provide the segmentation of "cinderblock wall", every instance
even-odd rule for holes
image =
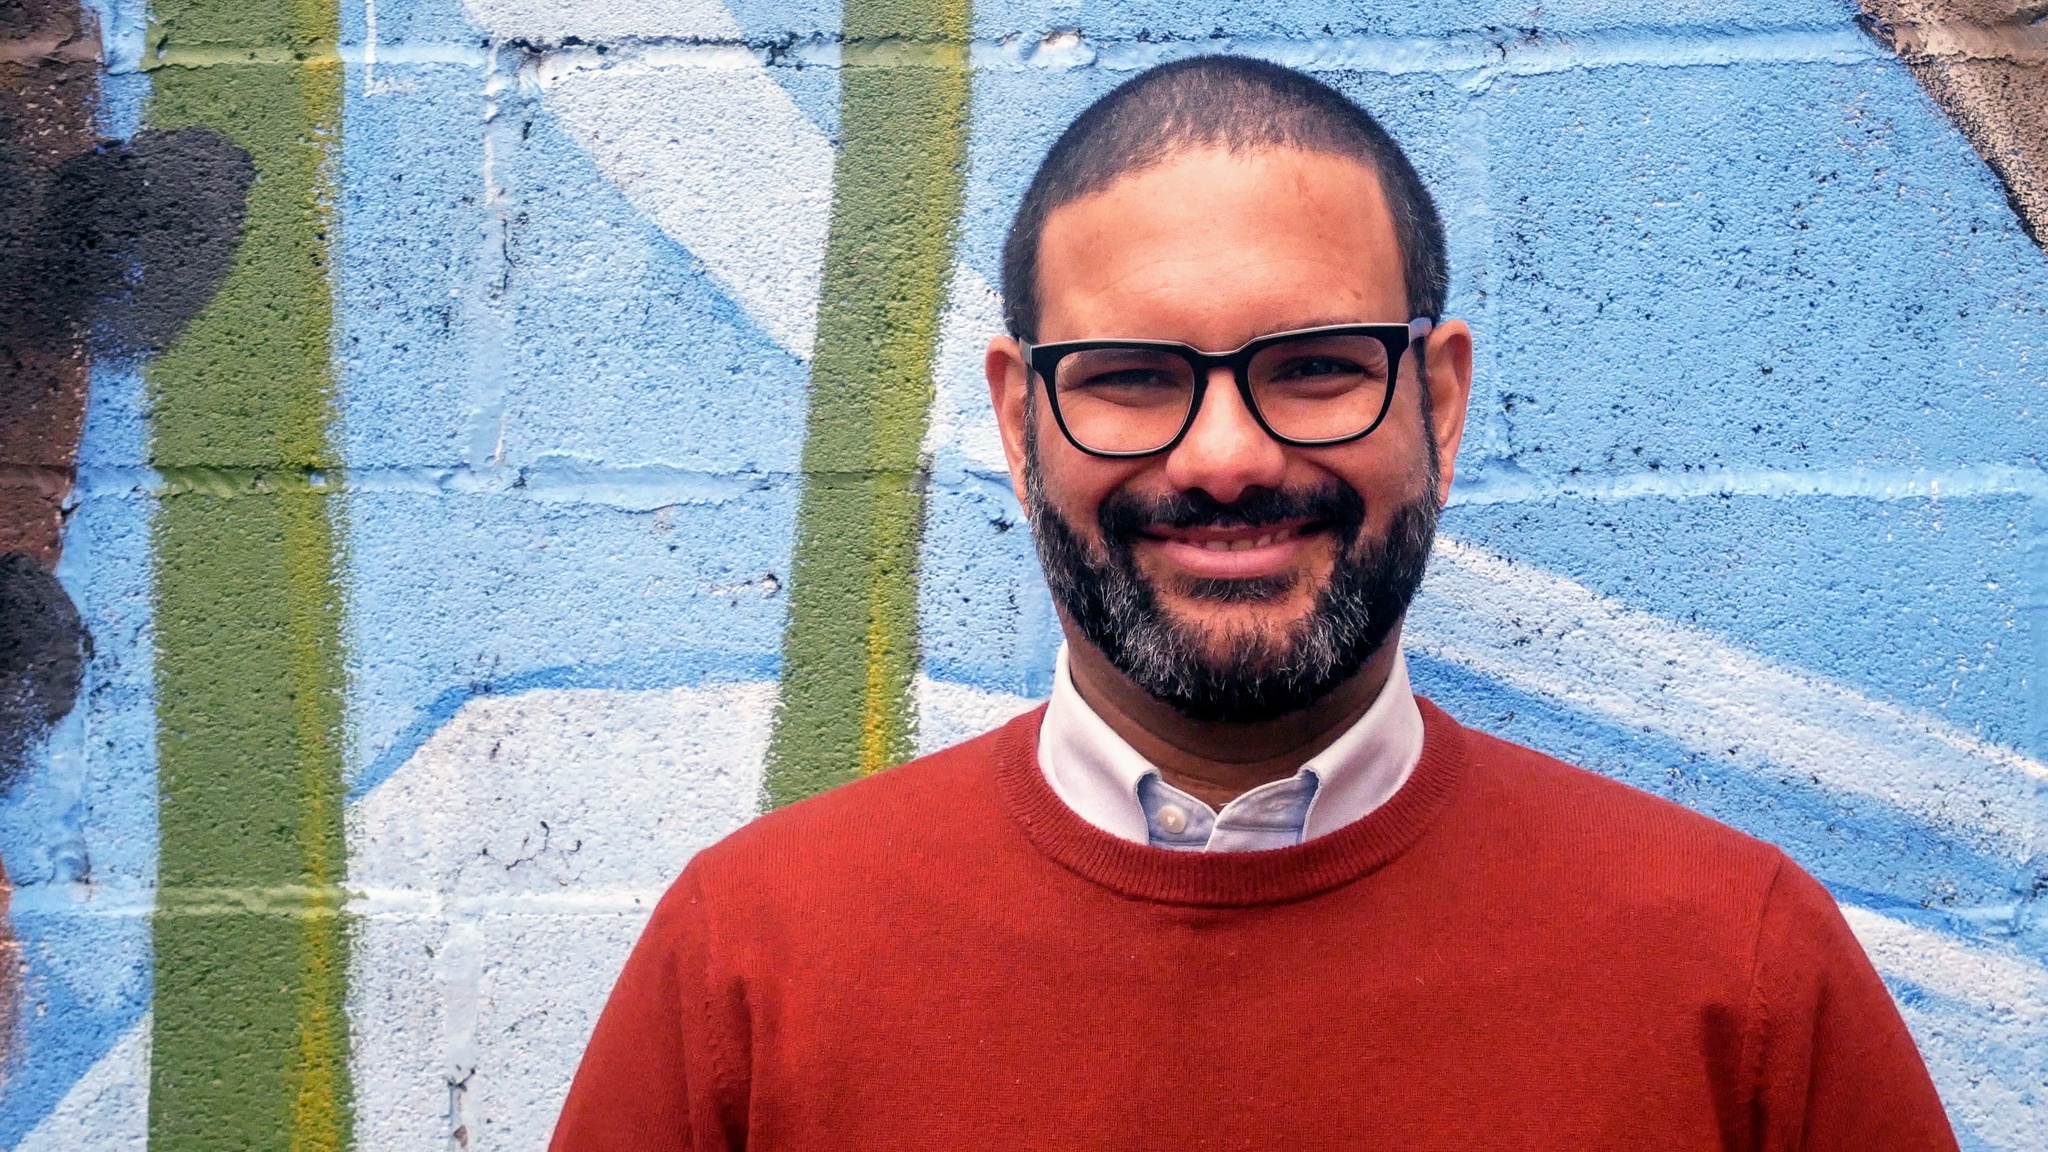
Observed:
[[[1663,794],[1782,845],[1832,888],[1915,1029],[1966,1148],[2035,1149],[2048,1122],[2048,766],[2048,256],[2048,28],[2014,5],[1639,2],[1338,5],[729,0],[31,1],[0,13],[0,310],[0,676],[0,856],[13,883],[0,1147],[541,1148],[601,1000],[654,900],[691,854],[763,809],[987,728],[1046,694],[1057,633],[979,382],[1002,232],[1040,153],[1085,104],[1145,64],[1200,52],[1252,52],[1316,72],[1379,115],[1416,158],[1451,227],[1454,301],[1479,342],[1471,428],[1434,565],[1407,638],[1418,687],[1464,720]]]

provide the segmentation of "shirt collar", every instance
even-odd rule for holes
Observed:
[[[1142,844],[1150,842],[1146,815],[1138,799],[1138,783],[1156,768],[1108,726],[1080,696],[1071,678],[1067,645],[1061,644],[1056,657],[1053,690],[1039,734],[1038,755],[1040,766],[1050,787],[1069,808],[1095,826],[1122,839]]]
[[[1305,841],[1329,834],[1375,810],[1391,798],[1408,779],[1421,756],[1425,730],[1408,675],[1404,653],[1397,651],[1387,682],[1367,711],[1329,746],[1304,765],[1322,780],[1309,810],[1303,836]]]
[[[1110,728],[1082,698],[1072,682],[1067,648],[1063,643],[1057,655],[1053,690],[1038,738],[1039,767],[1052,791],[1072,810],[1097,828],[1127,841],[1149,844],[1152,834],[1140,795],[1140,782],[1158,770]],[[1422,752],[1423,726],[1402,655],[1398,650],[1386,686],[1360,719],[1302,768],[1318,779],[1300,838],[1304,841],[1328,834],[1362,817],[1390,799],[1411,774]]]

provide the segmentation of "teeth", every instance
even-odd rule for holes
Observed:
[[[1206,550],[1222,552],[1231,551],[1243,551],[1266,547],[1288,536],[1286,532],[1275,532],[1263,535],[1254,539],[1239,539],[1234,541],[1212,540],[1202,542],[1200,546]]]

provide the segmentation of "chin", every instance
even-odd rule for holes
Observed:
[[[1259,648],[1273,653],[1287,649],[1305,626],[1314,608],[1307,597],[1284,595],[1277,598],[1254,598],[1227,599],[1207,597],[1174,597],[1166,607],[1175,627],[1189,637],[1199,637],[1206,658],[1220,663],[1244,652],[1247,640],[1255,641]]]

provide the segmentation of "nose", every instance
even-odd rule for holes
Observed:
[[[1177,491],[1200,489],[1222,504],[1234,503],[1246,489],[1257,487],[1279,488],[1286,464],[1283,446],[1266,433],[1247,406],[1229,369],[1214,369],[1193,426],[1165,459],[1166,477]]]

